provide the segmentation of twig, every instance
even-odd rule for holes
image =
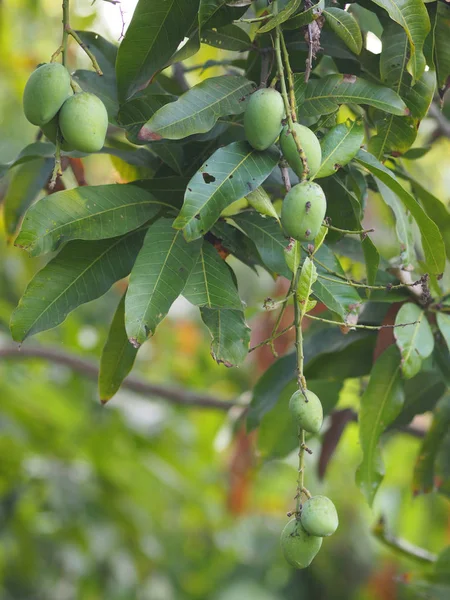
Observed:
[[[394,324],[376,325],[378,326],[370,325],[354,324],[345,322],[341,322],[311,315],[307,313],[304,316],[308,318],[330,324],[335,325],[342,327],[348,327],[349,329],[358,328],[356,329],[378,330],[386,328],[393,328],[410,326],[419,323],[419,321],[410,322],[408,323]]]
[[[373,228],[369,229],[357,230],[348,230],[339,228],[332,225],[328,222],[324,222],[323,225],[329,229],[335,231],[346,234],[355,235],[366,235],[375,231]]]
[[[78,44],[80,46],[90,59],[95,70],[99,76],[104,75],[94,55],[86,44],[82,40],[76,32],[71,28],[69,24],[65,24],[65,30],[67,34],[72,36]]]
[[[291,67],[288,50],[287,49],[283,34],[280,29],[280,38],[282,50],[288,78],[289,90],[290,105],[291,109],[292,119],[295,123],[297,120],[297,105],[295,96],[294,87],[293,71]]]
[[[277,332],[277,333],[266,339],[254,346],[249,349],[249,353],[263,346],[271,344],[273,341],[283,335],[295,327],[294,323],[289,326]]]
[[[405,540],[391,535],[386,532],[385,523],[383,516],[373,528],[372,532],[376,538],[387,546],[409,558],[426,564],[435,563],[437,559],[437,556],[420,547],[416,546]]]

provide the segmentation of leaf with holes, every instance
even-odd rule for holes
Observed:
[[[131,184],[113,185],[87,186],[56,193],[42,199],[28,210],[19,235],[15,241],[15,245],[26,250],[33,256],[55,250],[64,242],[75,239],[90,240],[112,238],[137,228],[153,217],[164,208],[171,208],[170,204],[163,202],[141,187]]]
[[[416,375],[420,370],[424,359],[432,354],[434,346],[434,338],[429,324],[424,312],[418,305],[411,303],[407,303],[402,305],[396,316],[395,323],[394,336],[402,357],[401,366],[404,377],[408,379]],[[413,325],[399,326],[406,323],[414,323]]]
[[[220,148],[206,161],[190,181],[188,185],[183,206],[181,211],[174,223],[175,228],[184,230],[184,234],[187,240],[197,239],[206,233],[215,223],[223,210],[233,202],[242,198],[259,187],[271,173],[279,160],[279,151],[274,146],[263,152],[256,151],[245,142],[235,142],[225,147]]]
[[[248,353],[250,338],[250,330],[245,321],[244,314],[241,310],[210,309],[206,307],[201,307],[201,316],[210,333],[212,339],[211,344],[211,355],[217,363],[221,363],[228,367],[239,366],[245,359]]]
[[[29,284],[11,318],[11,330],[14,340],[21,342],[31,335],[55,327],[64,321],[67,315],[80,305],[102,296],[116,282],[129,274],[143,242],[145,230],[130,233],[122,237],[98,241],[74,241],[67,244],[56,257],[49,261],[45,267],[36,274]]]
[[[325,136],[321,139],[322,159],[320,167],[318,171],[314,176],[315,179],[325,177],[334,174],[337,170],[350,162],[358,152],[364,139],[364,125],[355,121],[348,121],[329,129]]]
[[[125,294],[121,300],[118,306],[111,324],[107,339],[102,351],[100,362],[99,380],[98,380],[100,400],[105,403],[114,396],[119,389],[123,381],[131,370],[134,364],[138,350],[129,342],[126,332],[125,325]]]
[[[379,447],[379,440],[381,435],[400,413],[404,402],[404,393],[401,375],[400,356],[398,350],[395,346],[390,346],[378,359],[373,367],[368,385],[361,399],[361,408],[359,417],[360,429],[360,441],[363,454],[363,459],[357,471],[356,481],[371,507],[376,493],[384,476],[384,467]]]
[[[181,293],[195,264],[201,248],[200,240],[190,244],[185,241],[181,232],[173,229],[171,220],[163,218],[158,220],[149,227],[141,250],[138,255],[130,276],[130,281],[125,303],[125,323],[128,337],[136,348],[143,344],[149,336],[153,335],[158,324],[163,320],[173,303]]]
[[[358,23],[351,13],[341,9],[331,7],[323,10],[323,16],[325,17],[325,21],[334,32],[346,45],[354,54],[360,54],[362,47],[362,35]]]
[[[182,293],[188,301],[197,306],[218,309],[222,308],[227,309],[242,309],[242,304],[237,291],[230,268],[227,264],[219,255],[216,249],[209,243],[205,241],[202,246],[196,262],[190,274]]]
[[[149,141],[165,139],[179,140],[195,134],[208,132],[212,129],[220,117],[239,114],[245,111],[248,97],[254,89],[256,85],[241,76],[221,76],[207,79],[189,90],[176,101],[160,108],[142,128],[139,133],[138,138],[142,141]]]

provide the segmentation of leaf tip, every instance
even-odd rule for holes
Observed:
[[[136,339],[138,338],[131,337],[133,338],[129,338],[129,341],[134,348],[139,349],[142,344]]]
[[[163,139],[163,137],[159,134],[149,129],[144,125],[139,132],[137,137],[141,141],[146,142],[159,141]]]

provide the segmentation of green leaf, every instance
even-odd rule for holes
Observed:
[[[94,55],[104,75],[115,74],[115,65],[117,57],[118,47],[107,40],[96,32],[80,30],[75,31],[83,42]]]
[[[280,219],[270,197],[261,185],[254,191],[246,195],[246,198],[250,206],[263,216],[269,216],[276,219],[279,223]]]
[[[252,42],[247,33],[243,29],[236,25],[231,24],[212,30],[202,31],[201,38],[201,42],[213,47],[231,51],[242,52],[248,50],[251,46]]]
[[[312,292],[312,286],[317,280],[317,271],[313,261],[308,257],[306,257],[303,263],[298,283],[296,296],[300,306],[300,312],[302,317],[310,310],[314,307],[315,303],[311,306],[310,296]]]
[[[119,102],[117,94],[117,83],[114,75],[106,74],[99,76],[96,72],[87,70],[78,70],[73,74],[73,78],[84,91],[94,94],[100,98],[107,110],[109,123],[117,124],[117,116],[119,109]]]
[[[423,51],[424,42],[430,29],[430,21],[423,0],[372,0],[378,5],[385,9],[393,20],[403,27],[409,40],[410,50],[410,57],[407,64],[408,72],[411,73],[413,86],[425,71],[426,61]]]
[[[312,79],[306,84],[302,75],[294,75],[294,83],[295,93],[299,109],[299,116],[303,118],[316,117],[335,112],[340,104],[350,103],[368,105],[392,114],[403,115],[408,114],[408,109],[402,99],[391,89],[351,75],[328,75],[320,79]]]
[[[159,0],[140,0],[134,12],[133,17],[119,48],[116,64],[116,69],[119,98],[123,101],[147,85],[161,69],[165,67],[179,45],[184,39],[197,19],[199,0],[167,0],[163,2]]]
[[[137,353],[137,349],[132,346],[129,341],[126,333],[125,324],[125,295],[123,295],[115,313],[100,360],[99,384],[99,393],[102,403],[105,403],[114,396],[119,389],[122,383],[133,367]]]
[[[409,379],[416,375],[420,370],[424,359],[432,354],[434,346],[434,339],[430,326],[423,310],[415,304],[409,302],[402,305],[396,316],[395,323],[394,336],[402,357],[401,364],[402,371],[405,378]],[[406,323],[416,323],[406,327],[398,326]]]
[[[233,216],[233,220],[238,226],[255,244],[264,263],[273,273],[277,273],[291,279],[290,269],[287,266],[284,255],[284,250],[288,243],[287,239],[282,232],[279,224],[276,220],[269,217],[265,217],[253,211],[249,211]]]
[[[138,136],[141,141],[148,141],[166,139],[178,140],[195,134],[208,132],[213,128],[219,118],[223,116],[240,114],[246,109],[247,98],[253,90],[255,85],[242,76],[220,76],[207,79],[189,90],[176,101],[166,105],[159,109],[141,129]]]
[[[371,173],[377,177],[395,193],[396,193],[415,220],[421,233],[421,238],[427,266],[433,274],[441,274],[445,268],[445,247],[439,229],[436,225],[426,214],[411,194],[399,183],[394,174],[377,160],[374,156],[367,152],[360,151],[355,160],[368,169]]]
[[[171,208],[170,204],[162,202],[145,189],[133,184],[116,185],[118,184],[80,187],[47,196],[30,208],[26,215],[19,235],[14,244],[24,249],[34,256],[57,249],[62,243],[75,239],[90,240],[112,238],[135,229],[153,217],[164,208]]]
[[[108,291],[112,284],[129,274],[143,241],[145,231],[141,230],[118,238],[91,242],[79,241],[70,242],[41,270],[32,279],[11,318],[11,330],[14,340],[21,342],[31,335],[55,327],[64,321],[67,315],[80,305],[98,298]]]
[[[404,402],[404,393],[401,377],[400,357],[396,346],[390,346],[377,360],[372,370],[368,386],[361,399],[361,408],[359,417],[360,441],[363,454],[363,460],[357,471],[356,477],[357,483],[371,506],[384,474],[384,467],[379,447],[379,440],[381,435],[400,413]]]
[[[211,231],[214,236],[216,236],[223,246],[226,249],[235,257],[254,270],[255,270],[255,264],[267,269],[263,262],[253,241],[239,229],[227,222],[220,220],[214,226]]]
[[[446,391],[446,386],[439,372],[435,370],[431,371],[425,370],[421,370],[416,376],[405,381],[404,387],[405,395],[405,401],[403,409],[392,425],[393,429],[410,423],[416,415],[425,413],[432,410],[438,401]]]
[[[324,10],[323,13],[326,22],[338,37],[343,40],[346,45],[354,54],[358,54],[361,52],[363,40],[359,26],[353,15],[346,11],[338,8],[331,7]]]
[[[227,264],[219,255],[216,249],[209,243],[205,241],[201,247],[197,260],[190,274],[182,293],[187,300],[196,306],[217,309],[233,309],[242,310],[242,304],[232,277],[231,270]]]
[[[276,15],[271,18],[269,22],[258,29],[257,33],[262,34],[271,31],[286,21],[293,16],[300,6],[302,0],[288,0],[286,6]]]
[[[450,6],[441,2],[437,2],[437,12],[434,33],[434,60],[436,71],[438,89],[441,97],[442,98],[449,85],[448,80],[450,76],[450,48],[449,44],[450,28]]]
[[[220,148],[206,161],[190,181],[188,185],[182,210],[174,223],[175,228],[184,230],[184,234],[187,240],[197,239],[207,232],[220,216],[222,210],[235,201],[240,199],[260,186],[270,174],[279,160],[279,152],[274,146],[263,152],[256,151],[245,142],[235,142],[225,147]]]
[[[413,479],[412,486],[414,495],[422,494],[431,492],[435,486],[439,487],[439,482],[435,480],[435,466],[436,458],[445,437],[448,434],[450,425],[450,395],[447,395],[441,399],[435,407],[433,421],[423,441],[417,457],[413,475]]]
[[[320,0],[314,4],[310,7],[299,13],[284,23],[283,30],[289,30],[298,29],[313,22],[321,16],[322,9],[324,8],[325,4],[324,0]]]
[[[53,169],[53,160],[46,158],[40,158],[21,164],[13,169],[7,190],[3,198],[3,216],[7,234],[11,237],[15,234],[21,219],[31,204],[49,179]]]
[[[334,127],[329,130],[321,141],[322,155],[322,161],[319,170],[314,176],[315,179],[329,176],[335,173],[338,169],[347,164],[352,160],[359,150],[364,138],[364,125],[355,121],[348,121]]]
[[[449,350],[450,350],[450,315],[438,311],[436,318],[439,329],[446,343]]]
[[[201,312],[202,319],[209,330],[212,339],[211,346],[211,354],[214,360],[218,363],[223,363],[226,367],[238,366],[244,361],[248,353],[250,338],[250,330],[245,321],[244,314],[241,310],[219,310],[202,307]]]
[[[201,246],[201,242],[188,244],[184,239],[180,231],[173,230],[171,219],[159,219],[149,227],[141,250],[130,275],[130,281],[125,303],[126,327],[128,337],[134,346],[138,347],[147,340],[149,336],[153,335],[158,324],[163,320],[173,303],[181,293],[196,262]]]

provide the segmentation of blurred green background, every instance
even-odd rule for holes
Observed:
[[[333,498],[341,518],[338,533],[326,541],[310,569],[296,573],[284,561],[279,550],[279,534],[291,505],[296,481],[296,456],[265,462],[257,457],[255,436],[246,437],[239,423],[239,412],[177,407],[155,397],[142,397],[123,390],[105,407],[100,406],[95,383],[70,369],[37,359],[20,360],[1,357],[2,349],[11,348],[8,320],[26,284],[42,262],[7,244],[0,224],[0,600],[193,600],[400,599],[414,597],[404,581],[421,566],[390,551],[369,533],[380,514],[385,516],[389,531],[437,554],[450,540],[449,503],[436,494],[413,499],[410,490],[411,475],[420,440],[400,433],[385,440],[384,451],[387,475],[371,513],[353,479],[361,455],[355,425],[349,424],[322,483],[316,478],[318,451],[308,461],[308,488]],[[21,110],[21,96],[27,78],[37,63],[48,60],[60,41],[61,0],[1,0],[0,5],[0,164],[8,161],[36,137],[37,130],[26,121]],[[209,355],[209,338],[190,305],[178,301],[154,338],[140,351],[135,371],[148,380],[208,392],[227,399],[245,395],[271,360],[266,351],[253,353],[239,371],[216,365]],[[73,312],[62,326],[28,342],[83,356],[96,364],[123,287],[119,285],[98,301]],[[122,28],[119,8],[101,0],[73,0],[73,27],[93,30],[116,42]],[[450,185],[450,141],[441,137],[427,155],[414,163],[414,176],[448,203]],[[238,272],[256,342],[265,337],[272,315],[252,316],[268,294],[279,295],[281,290],[266,276],[258,278],[241,264]],[[120,181],[128,167],[117,159],[96,155],[85,160],[87,181],[91,184]],[[387,214],[381,213],[374,197],[371,218],[385,235],[381,242],[386,258],[394,253]],[[349,381],[340,397],[339,408],[358,407],[359,385]],[[222,51],[205,47],[192,62],[221,57]],[[88,66],[85,58],[72,43],[71,67]],[[416,146],[429,139],[432,123],[425,120]],[[130,19],[135,2],[122,0],[125,21]],[[0,199],[7,186],[8,177],[0,181]],[[65,175],[67,188],[75,184]]]

